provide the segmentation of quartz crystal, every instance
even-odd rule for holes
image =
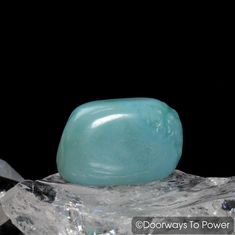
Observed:
[[[3,177],[17,181],[22,181],[23,179],[20,174],[16,171],[5,161],[1,159],[0,160],[0,176]]]
[[[0,199],[5,196],[7,190],[8,190],[14,186],[15,186],[17,182],[0,176]],[[1,202],[0,204],[0,226],[5,223],[8,219],[8,218],[3,211],[1,206]]]
[[[12,187],[18,182],[23,180],[23,178],[4,160],[0,159],[0,199],[5,195],[6,191]],[[0,204],[0,226],[5,223],[8,219],[6,215],[4,213],[1,207],[1,202]]]
[[[178,115],[176,111],[163,102],[155,99],[145,98],[131,98],[127,99],[116,99],[95,101],[84,104],[75,109],[71,115],[66,125],[58,148],[57,159],[57,163],[58,171],[65,180],[72,183],[97,186],[138,184],[145,183],[169,176],[175,169],[181,156],[183,140],[181,123]]]
[[[52,175],[42,180],[33,181],[29,180],[24,181],[18,184],[7,192],[5,196],[1,199],[4,211],[16,226],[23,232],[28,235],[56,234],[61,235],[99,234],[114,235],[114,234],[127,235],[132,234],[131,229],[131,221],[133,216],[228,216],[235,217],[235,177],[225,178],[205,178],[184,173],[177,170],[172,174],[163,180],[153,182],[142,185],[126,185],[102,187],[90,187],[65,183],[63,179],[57,174]]]

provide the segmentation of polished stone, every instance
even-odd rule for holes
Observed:
[[[166,104],[158,100],[149,98],[131,98],[127,99],[118,99],[95,101],[84,104],[75,109],[69,119],[64,130],[59,146],[57,156],[57,164],[58,170],[62,177],[68,182],[86,185],[111,185],[134,184],[140,184],[167,177],[176,167],[181,156],[183,139],[181,123],[177,112]]]

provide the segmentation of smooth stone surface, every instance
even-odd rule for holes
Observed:
[[[59,146],[57,154],[57,164],[58,170],[62,177],[68,182],[86,185],[98,185],[102,186],[106,185],[140,184],[167,177],[176,167],[181,156],[183,139],[181,122],[176,111],[164,103],[158,100],[149,98],[130,98],[126,99],[117,99],[96,101],[87,103],[80,106],[74,110],[69,119],[64,130]]]

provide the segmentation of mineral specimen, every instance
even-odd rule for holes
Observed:
[[[119,99],[96,101],[79,106],[71,115],[64,130],[57,153],[57,162],[58,170],[62,177],[68,182],[86,185],[97,185],[104,186],[111,185],[138,184],[164,178],[174,171],[181,156],[183,139],[181,122],[175,110],[159,100],[147,98],[132,98],[128,99]]]
[[[131,227],[131,221],[133,217],[138,216],[228,216],[235,218],[234,202],[235,200],[235,177],[227,178],[205,178],[184,173],[177,170],[166,179],[149,183],[142,185],[126,185],[102,187],[90,187],[65,183],[63,179],[57,174],[48,177],[43,180],[33,181],[29,180],[21,182],[7,192],[5,196],[1,199],[4,211],[16,226],[27,235],[57,234],[62,235],[78,235],[85,234],[102,235],[100,234],[112,235],[116,234],[123,235],[127,235],[132,234]]]
[[[1,159],[0,160],[0,199],[5,195],[6,191],[13,187],[18,181],[22,181],[23,179],[7,162]],[[1,227],[8,219],[8,218],[3,211],[0,202],[0,230],[1,234],[3,229]]]
[[[10,179],[17,181],[22,181],[23,179],[20,174],[16,171],[5,161],[1,159],[0,160],[0,176]]]

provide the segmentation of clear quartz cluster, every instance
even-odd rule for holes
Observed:
[[[12,187],[17,183],[15,182],[23,181],[23,179],[19,174],[19,173],[14,170],[7,162],[1,159],[0,160],[0,199],[4,196],[7,190]],[[8,219],[7,217],[3,211],[0,202],[0,226],[5,223]]]
[[[227,178],[205,178],[184,173],[180,171],[176,170],[172,175],[163,180],[141,185],[132,186],[98,187],[87,187],[65,183],[57,173],[42,180],[33,181],[27,180],[20,183],[8,191],[1,201],[4,210],[6,214],[19,229],[25,234],[75,235],[84,234],[120,234],[124,235],[132,234],[131,227],[131,221],[134,216],[230,216],[235,217],[235,177]]]

